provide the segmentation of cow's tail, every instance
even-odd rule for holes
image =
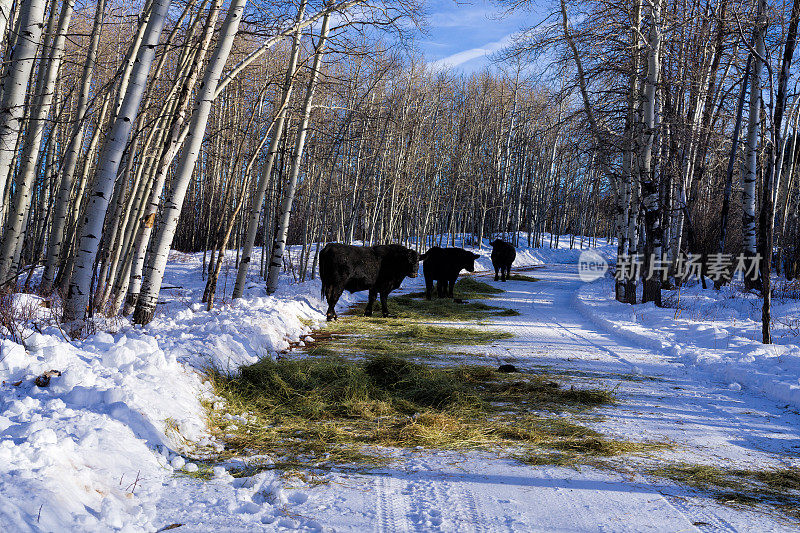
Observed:
[[[324,299],[326,296],[326,285],[324,271],[324,262],[320,260],[318,266],[319,275],[321,282],[321,297]]]

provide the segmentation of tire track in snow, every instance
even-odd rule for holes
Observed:
[[[492,526],[480,502],[480,496],[473,491],[474,484],[462,479],[444,480],[440,475],[427,480],[408,480],[384,474],[376,479],[375,486],[377,493],[377,518],[376,531],[383,533],[410,532],[448,532],[453,531],[475,533],[488,533],[501,530],[513,531],[508,524],[514,521],[507,516],[496,517]]]
[[[413,525],[415,531],[422,533],[429,531],[442,531],[442,508],[448,507],[442,503],[449,500],[446,496],[445,482],[431,479],[426,481],[417,481],[408,483],[406,491],[410,498],[410,509],[409,518]]]
[[[490,529],[487,518],[474,492],[468,488],[466,482],[458,482],[453,485],[453,494],[455,498],[459,503],[459,508],[464,509],[466,522],[474,527],[468,530],[477,533],[488,533],[493,530],[497,532],[497,528]],[[503,522],[507,522],[509,517],[504,517]]]
[[[671,495],[663,495],[668,502],[679,512],[686,516],[698,530],[704,533],[718,533],[723,532],[730,533],[734,533],[738,530],[722,518],[710,512],[701,505],[689,506],[684,498]]]
[[[377,510],[378,518],[375,530],[381,533],[405,533],[413,530],[408,518],[410,507],[404,494],[405,490],[400,488],[403,482],[388,474],[377,476],[375,483],[377,495]]]

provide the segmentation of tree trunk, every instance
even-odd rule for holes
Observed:
[[[236,299],[242,296],[258,228],[259,219],[263,205],[267,187],[271,179],[275,159],[283,132],[286,118],[288,105],[291,98],[294,80],[296,72],[302,32],[298,31],[294,35],[291,53],[285,76],[283,92],[273,127],[272,138],[269,145],[267,159],[264,165],[256,190],[253,195],[252,202],[245,240],[235,282],[232,298]],[[297,24],[299,24],[303,16],[306,3],[304,0],[298,10]]]
[[[285,190],[272,250],[267,282],[267,293],[272,294],[276,291],[286,244],[289,222],[303,155],[314,92],[324,51],[330,23],[330,13],[326,13],[323,19],[319,42],[315,54],[311,74],[303,107],[302,116],[296,142],[293,164],[290,172],[288,185]]]
[[[756,186],[758,175],[758,145],[760,125],[759,117],[761,98],[761,73],[765,48],[764,37],[766,30],[766,21],[764,15],[766,4],[765,0],[759,0],[758,11],[754,32],[754,46],[757,56],[753,58],[753,69],[750,82],[750,102],[746,150],[746,160],[743,179],[742,210],[742,230],[744,254],[752,258],[757,255],[756,225]],[[750,277],[745,275],[745,285],[749,288],[754,288],[758,286],[758,282]]]
[[[189,128],[189,143],[182,151],[169,192],[166,196],[157,235],[147,262],[141,292],[136,304],[133,320],[138,324],[148,324],[153,318],[170,248],[172,244],[186,193],[200,150],[217,87],[240,23],[247,0],[232,0],[225,20],[221,29],[217,46],[208,64],[197,99]]]
[[[162,194],[171,164],[189,132],[189,128],[184,128],[185,119],[193,90],[212,38],[215,25],[221,5],[221,0],[215,0],[209,11],[200,45],[188,70],[188,75],[181,86],[175,111],[175,116],[161,151],[162,156],[158,164],[156,177],[148,198],[144,214],[138,222],[138,227],[130,270],[126,300],[123,315],[128,316],[134,311],[139,295],[146,255]]]
[[[74,270],[64,308],[64,321],[82,321],[88,306],[90,289],[104,221],[109,202],[109,198],[113,190],[124,150],[143,97],[149,72],[171,2],[171,0],[153,0],[153,7],[126,93],[100,156],[98,170],[89,205],[80,226],[74,263]],[[83,324],[76,324],[78,330]]]
[[[105,13],[106,0],[99,0],[95,10],[95,17],[90,40],[90,44],[83,70],[80,87],[81,91],[78,98],[69,145],[66,149],[62,166],[59,190],[52,218],[48,251],[40,288],[41,294],[48,294],[52,289],[58,263],[60,259],[71,195],[74,175],[80,153],[94,70]]]
[[[778,152],[781,145],[781,129],[787,96],[787,86],[796,42],[798,23],[800,16],[800,0],[794,0],[789,28],[787,34],[779,79],[777,96],[773,122],[773,139],[769,163],[762,193],[763,198],[761,220],[763,237],[762,242],[762,257],[761,270],[763,303],[762,308],[762,344],[772,344],[770,323],[771,319],[771,270],[774,240],[775,202],[773,191],[775,187],[774,182],[779,179],[780,167],[783,163],[783,157],[778,158]]]
[[[42,61],[32,108],[23,145],[20,170],[17,179],[17,186],[12,207],[5,225],[0,251],[0,280],[7,280],[17,268],[15,261],[22,243],[24,220],[29,214],[32,189],[37,172],[39,156],[45,127],[45,122],[50,113],[57,79],[63,55],[67,29],[73,12],[74,0],[67,0],[63,4],[57,27],[47,41],[50,46],[44,51],[49,54],[46,62]],[[55,20],[55,10],[52,16]]]
[[[22,2],[18,24],[19,32],[16,44],[13,48],[9,61],[10,65],[9,70],[2,80],[2,105],[0,105],[0,191],[5,191],[7,181],[11,174],[16,154],[17,144],[24,118],[25,101],[32,68],[36,60],[36,52],[42,36],[46,0],[30,0]],[[0,197],[0,213],[7,207],[2,204],[4,197]],[[0,283],[6,280],[2,277]]]
[[[650,29],[648,55],[648,71],[644,94],[643,115],[643,135],[639,169],[645,213],[646,242],[645,251],[645,261],[648,265],[662,260],[662,245],[663,229],[661,225],[661,210],[658,185],[658,181],[655,176],[652,153],[656,134],[656,90],[660,80],[661,64],[661,0],[655,0],[650,6]],[[646,275],[644,281],[643,302],[653,301],[657,306],[661,307],[661,280],[654,276]]]

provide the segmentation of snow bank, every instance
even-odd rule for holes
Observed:
[[[657,308],[653,303],[632,305],[620,303],[613,299],[613,281],[607,278],[584,286],[575,294],[574,305],[581,313],[605,329],[649,348],[663,351],[677,358],[683,363],[707,372],[726,383],[732,391],[744,389],[762,394],[775,401],[795,408],[800,407],[800,340],[795,323],[800,315],[800,302],[776,300],[773,309],[773,333],[775,345],[761,345],[760,299],[757,295],[744,293],[736,286],[726,287],[719,291],[702,289],[699,285],[690,286],[680,291],[664,291],[664,297],[674,308]]]
[[[166,301],[156,319],[144,329],[122,320],[115,333],[100,332],[82,341],[67,341],[56,326],[45,326],[40,334],[28,328],[23,346],[7,339],[0,342],[0,527],[5,531],[106,531],[110,530],[153,531],[164,525],[156,514],[156,504],[171,492],[176,470],[194,470],[181,455],[208,452],[220,446],[207,433],[203,400],[215,400],[210,386],[196,370],[211,366],[230,371],[285,349],[310,331],[310,325],[322,319],[319,281],[292,286],[283,280],[277,296],[265,296],[259,284],[251,284],[247,298],[209,311],[197,303],[202,290],[201,255],[192,255],[170,265],[167,286],[182,286],[165,291]],[[36,386],[34,378],[53,369],[59,371],[46,386]],[[35,299],[18,297],[19,305],[36,305]],[[42,321],[53,318],[43,313]]]
[[[175,356],[162,350],[154,337],[132,329],[115,336],[102,332],[83,342],[67,343],[58,332],[33,333],[23,346],[4,339],[0,348],[0,376],[3,382],[0,409],[0,523],[6,531],[81,529],[98,531],[127,526],[136,530],[151,528],[155,509],[152,502],[158,499],[165,479],[171,474],[169,450],[181,451],[191,442],[212,445],[205,435],[201,398],[210,394],[199,378],[176,361]],[[52,377],[48,387],[34,385],[34,377],[52,369],[62,373]]]

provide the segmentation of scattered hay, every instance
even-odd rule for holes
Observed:
[[[398,314],[393,318],[363,317],[363,305],[355,307],[318,333],[303,349],[302,359],[265,360],[244,368],[235,377],[213,370],[208,373],[218,395],[225,399],[224,413],[208,408],[210,425],[227,448],[219,458],[262,454],[272,457],[268,464],[251,466],[256,469],[283,467],[302,468],[354,467],[384,464],[392,459],[385,447],[418,447],[455,450],[483,449],[512,454],[531,465],[554,461],[576,464],[594,457],[606,457],[641,449],[630,443],[614,441],[557,413],[573,414],[616,402],[612,390],[565,388],[547,373],[502,373],[489,366],[442,366],[449,358],[466,355],[458,351],[460,346],[485,344],[513,337],[509,332],[436,323],[436,319],[453,321],[519,315],[517,311],[475,302],[464,304],[447,299],[423,300],[406,295],[390,298],[390,311]],[[470,278],[463,278],[457,286],[461,297],[482,297],[504,291]],[[435,365],[419,362],[432,358],[438,359]]]
[[[214,474],[212,466],[202,463],[195,463],[199,468],[195,471],[191,472],[187,470],[183,469],[176,472],[176,476],[181,477],[188,477],[203,481],[208,481],[214,478]]]
[[[389,310],[395,319],[402,319],[419,321],[424,320],[477,320],[492,316],[510,316],[501,314],[509,310],[505,308],[486,304],[479,301],[464,303],[457,303],[449,298],[434,298],[430,300],[425,300],[424,293],[420,296],[416,296],[416,292],[411,294],[392,297],[389,298],[388,303]],[[365,304],[358,304],[347,315],[363,315]],[[378,320],[392,320],[390,318]]]
[[[651,469],[651,474],[672,480],[699,490],[710,492],[718,502],[725,504],[740,505],[762,504],[781,510],[779,511],[800,520],[800,474],[794,470],[786,469],[768,469],[762,470],[727,468],[700,464],[680,463]]]
[[[426,358],[438,355],[453,355],[457,353],[452,347],[482,345],[513,337],[513,334],[495,329],[489,330],[466,327],[456,327],[417,322],[406,318],[382,319],[357,315],[343,315],[338,322],[329,326],[306,351],[312,356],[343,355],[396,355],[408,358]]]
[[[502,374],[489,367],[475,366],[444,367],[427,365],[392,356],[378,356],[358,361],[321,357],[262,362],[243,368],[238,376],[228,376],[212,371],[209,376],[218,394],[225,399],[227,412],[237,414],[235,423],[218,411],[209,411],[211,425],[228,447],[224,455],[269,454],[288,464],[382,464],[386,458],[374,446],[422,447],[444,449],[493,449],[511,446],[544,449],[578,456],[591,447],[600,448],[592,439],[602,439],[598,433],[558,417],[547,417],[540,413],[592,407],[613,402],[613,396],[608,391],[563,389],[545,376],[529,374]],[[606,455],[626,452],[628,447],[604,448]]]
[[[589,464],[601,467],[600,459],[621,455],[642,454],[665,448],[668,445],[656,443],[624,441],[610,438],[583,426],[578,425],[563,419],[548,419],[543,423],[549,431],[543,432],[539,429],[539,447],[514,456],[521,462],[532,465],[576,466],[580,464]]]
[[[533,277],[517,273],[514,273],[507,277],[507,280],[512,281],[537,282],[541,279]]]
[[[461,298],[484,298],[505,292],[504,290],[493,286],[487,283],[479,281],[472,277],[461,277],[456,283],[454,287],[454,296]]]
[[[508,308],[502,311],[495,313],[494,316],[503,317],[505,317],[520,316],[520,312],[516,310]]]

